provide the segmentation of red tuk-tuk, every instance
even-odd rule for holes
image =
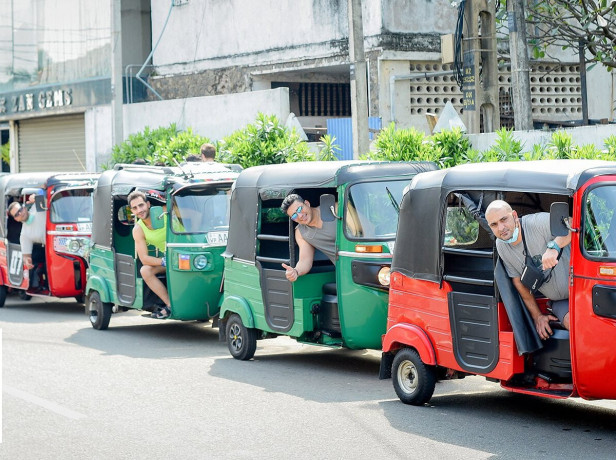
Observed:
[[[402,201],[397,237],[392,263],[387,332],[383,337],[383,355],[380,378],[392,377],[395,391],[405,404],[421,405],[430,400],[437,380],[481,375],[510,391],[554,398],[615,399],[616,391],[613,376],[616,371],[616,354],[613,349],[616,342],[616,163],[585,160],[547,160],[530,162],[472,164],[416,175]],[[552,322],[553,336],[541,341],[529,314],[498,256],[493,235],[483,216],[487,207],[495,198],[507,201],[520,216],[551,211],[551,234],[557,236],[569,233],[564,222],[571,216],[569,288],[570,330]],[[545,313],[548,301],[539,294],[536,301]]]
[[[23,300],[29,300],[32,295],[63,297],[75,297],[77,301],[83,302],[83,295],[86,282],[86,263],[84,257],[88,249],[92,227],[92,194],[96,185],[98,174],[86,173],[19,173],[0,176],[0,191],[3,195],[0,201],[0,209],[2,217],[0,221],[0,307],[4,306],[8,290],[17,290]],[[22,224],[8,215],[9,205],[16,200],[25,205],[32,195],[36,196],[35,205],[37,212],[45,212],[46,228],[45,245],[35,244],[32,253],[36,268],[29,270],[24,267],[20,243],[20,237]],[[37,276],[36,288],[30,280]]]

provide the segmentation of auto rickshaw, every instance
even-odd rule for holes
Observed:
[[[388,275],[397,224],[397,208],[404,188],[415,174],[436,169],[436,164],[425,162],[397,162],[336,161],[332,162],[312,162],[259,166],[246,169],[238,177],[231,199],[231,221],[228,246],[225,252],[224,295],[221,307],[219,332],[221,341],[226,341],[231,354],[235,359],[248,360],[254,356],[257,340],[284,335],[293,337],[302,343],[355,349],[380,348],[381,335],[385,332],[388,290]],[[321,217],[337,221],[336,261],[334,265],[321,251],[316,250],[311,271],[292,283],[286,279],[282,263],[295,266],[299,254],[295,239],[295,225],[280,208],[283,199],[290,193],[297,193],[315,206],[321,202]]]
[[[541,161],[471,164],[415,176],[402,201],[397,238],[392,265],[387,331],[384,338],[380,378],[392,377],[396,393],[405,404],[421,405],[430,400],[437,380],[461,378],[467,375],[481,375],[512,392],[554,398],[580,397],[585,399],[616,398],[613,376],[616,369],[616,355],[612,347],[616,340],[616,163],[585,160],[547,160]],[[551,212],[551,232],[554,237],[568,235],[567,216],[571,216],[569,295],[570,331],[558,322],[551,323],[553,335],[544,341],[540,339],[531,317],[498,256],[493,236],[484,216],[486,208],[495,199],[506,200],[521,217],[538,212]],[[547,300],[539,292],[535,296],[542,312],[547,313]]]
[[[134,165],[119,165],[101,174],[94,198],[93,232],[86,289],[86,312],[93,327],[100,330],[107,328],[112,314],[133,309],[150,311],[162,302],[143,281],[140,274],[140,262],[136,254],[132,231],[135,223],[127,201],[128,194],[134,190],[142,190],[150,200],[153,225],[166,225],[166,272],[162,280],[166,284],[171,301],[172,319],[205,321],[218,315],[223,267],[223,261],[220,255],[226,246],[228,230],[230,190],[238,174],[236,169],[217,163],[194,163],[178,167],[157,167]]]
[[[0,282],[0,307],[4,306],[7,294],[11,290],[18,291],[22,299],[29,300],[32,295],[41,296],[52,296],[62,298],[75,297],[78,302],[82,302],[85,285],[86,263],[84,256],[89,243],[92,225],[92,195],[95,188],[98,174],[88,173],[17,173],[0,176],[0,189],[2,196],[0,203]],[[33,257],[36,267],[30,271],[24,267],[20,243],[20,236],[22,224],[8,215],[8,206],[15,201],[25,204],[32,195],[37,199],[31,206],[36,206],[36,211],[46,213],[46,236],[44,245],[34,244]],[[36,276],[36,283],[31,282]]]

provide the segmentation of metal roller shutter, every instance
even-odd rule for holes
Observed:
[[[85,123],[83,114],[39,118],[19,121],[18,130],[18,162],[19,172],[62,172],[85,171]]]

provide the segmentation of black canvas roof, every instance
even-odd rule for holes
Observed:
[[[616,162],[611,162],[592,160],[545,160],[541,161],[498,162],[466,164],[447,169],[419,174],[412,181],[408,191],[403,198],[400,214],[398,231],[392,264],[392,271],[398,271],[410,277],[432,281],[440,283],[440,253],[443,236],[443,216],[446,211],[446,199],[451,192],[470,191],[513,191],[571,196],[577,189],[591,178],[599,175],[616,174]],[[490,201],[485,201],[481,206],[484,211]]]
[[[229,237],[226,254],[245,260],[254,260],[259,200],[282,199],[297,189],[316,188],[334,188],[341,184],[383,178],[411,178],[418,173],[438,169],[434,163],[426,162],[376,162],[351,160],[349,161],[314,162],[290,163],[252,167],[241,172],[235,184],[231,200],[231,211]]]
[[[88,183],[95,184],[98,174],[96,173],[51,173],[38,172],[34,173],[13,173],[0,175],[0,192],[4,196],[0,203],[0,215],[5,216],[0,222],[0,232],[3,237],[6,237],[6,230],[5,230],[7,214],[7,196],[17,196],[21,195],[23,189],[32,188],[37,188],[46,189],[50,187],[66,186],[88,184]]]

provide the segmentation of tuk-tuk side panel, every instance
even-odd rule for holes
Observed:
[[[436,363],[443,367],[464,371],[455,359],[449,314],[448,293],[453,292],[449,283],[444,282],[441,289],[437,283],[428,281],[413,279],[399,273],[392,273],[388,319],[388,333],[398,323],[414,325],[425,331],[434,348],[436,355]],[[497,365],[488,373],[477,372],[478,374],[493,378],[508,380],[516,373],[523,372],[524,357],[518,357],[512,331],[499,331],[498,342],[498,351],[499,359]],[[384,341],[391,342],[386,333]]]
[[[250,317],[250,323],[243,323],[246,327],[255,327],[262,330],[268,330],[264,317],[262,298],[259,279],[259,273],[254,264],[228,258],[224,260],[224,289],[220,312],[221,319],[225,317],[230,313],[239,313],[243,321]],[[240,311],[235,309],[240,305],[245,305],[247,310],[245,319],[242,315]]]
[[[212,318],[218,314],[221,292],[222,275],[224,264],[224,260],[221,255],[225,248],[221,246],[210,246],[196,247],[182,247],[181,243],[175,243],[167,246],[167,287],[173,309],[173,315],[174,319],[191,320]],[[197,264],[205,259],[207,264],[202,268]]]
[[[105,303],[111,303],[118,304],[116,293],[114,263],[114,255],[111,250],[98,247],[93,247],[90,252],[89,261],[88,275],[86,287],[86,293],[88,294],[93,290],[98,291],[101,297],[101,301]]]
[[[590,193],[599,193],[600,189],[593,187],[605,185],[610,188],[615,186],[616,175],[599,177],[589,180],[587,184],[574,195],[572,215],[574,228],[580,228],[581,232],[572,232],[571,249],[571,262],[573,269],[569,298],[571,355],[573,380],[579,396],[588,399],[616,399],[616,388],[613,377],[616,373],[616,354],[613,347],[616,342],[616,319],[603,315],[604,311],[613,306],[607,307],[607,303],[611,303],[613,296],[601,296],[612,289],[616,290],[616,281],[610,272],[616,270],[616,264],[611,257],[597,257],[592,260],[584,255],[584,235],[587,231],[582,210],[586,205],[585,200]],[[616,222],[613,218],[609,230],[610,236],[615,229],[611,228]]]

